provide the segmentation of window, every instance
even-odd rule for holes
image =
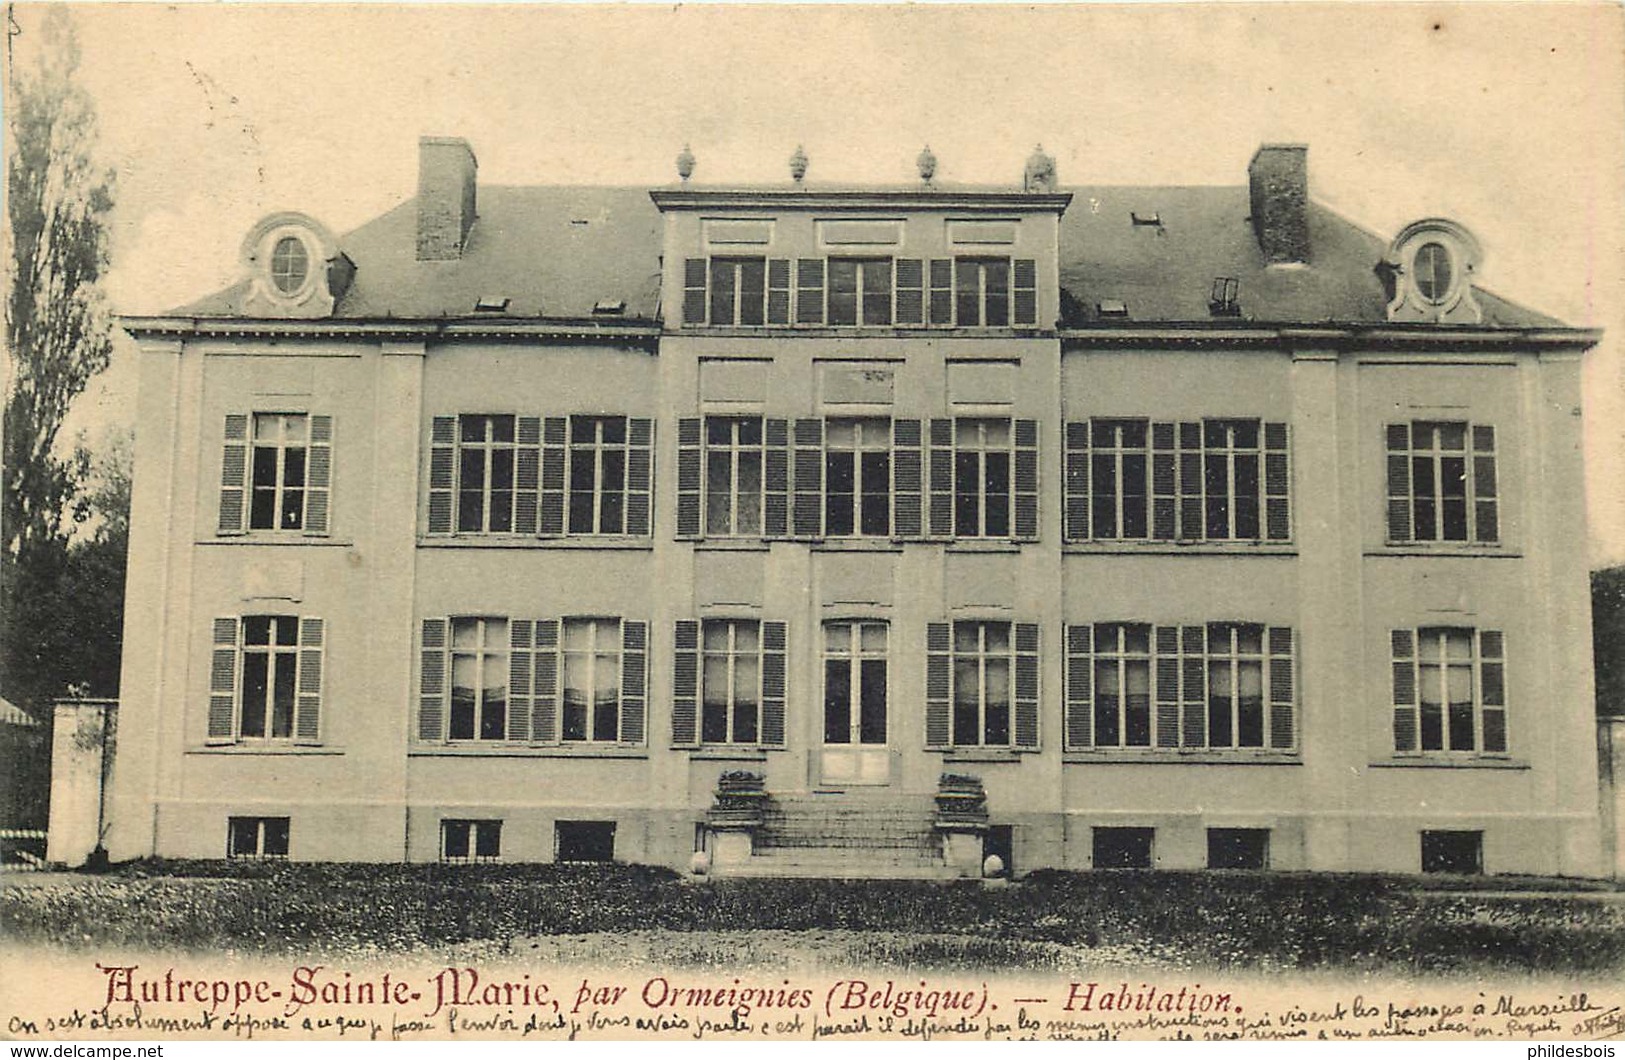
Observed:
[[[458,417],[457,482],[457,527],[458,532],[503,533],[514,530],[515,472],[515,417],[511,415],[463,415]]]
[[[891,424],[889,420],[877,419],[846,420],[831,419],[826,428],[824,461],[825,497],[824,532],[830,536],[889,536],[891,532]]]
[[[955,422],[954,447],[954,534],[958,537],[1001,537],[1010,535],[1012,438],[1010,420],[989,420],[960,419]]]
[[[1415,421],[1387,426],[1388,538],[1391,543],[1432,542],[1496,543],[1499,538],[1499,529],[1495,438],[1493,426],[1456,421]]]
[[[1426,627],[1391,631],[1394,711],[1394,746],[1397,754],[1429,753],[1504,754],[1508,747],[1504,635],[1498,631],[1443,627]]]
[[[1153,851],[1154,829],[1141,827],[1095,827],[1092,831],[1092,866],[1096,869],[1148,869],[1153,867]]]
[[[628,423],[625,417],[570,417],[568,532],[572,534],[622,534],[627,532]]]
[[[705,419],[705,533],[714,536],[744,536],[761,534],[763,530],[764,484],[764,452],[763,421],[761,417],[732,417],[712,416]]]
[[[1424,830],[1421,834],[1421,868],[1424,873],[1445,873],[1474,875],[1483,873],[1482,839],[1484,834],[1480,831],[1442,830]]]
[[[830,258],[828,264],[828,323],[835,326],[870,325],[888,325],[892,323],[892,259],[870,259]]]
[[[229,817],[228,822],[227,857],[233,859],[287,859],[289,852],[290,817]]]
[[[218,534],[227,535],[255,531],[299,531],[310,537],[328,534],[333,417],[299,412],[230,413],[225,419]]]
[[[448,736],[450,740],[473,740],[502,741],[508,736],[508,621],[503,618],[465,617],[451,619],[451,645],[450,656],[451,690]]]
[[[272,252],[270,274],[277,291],[286,296],[296,295],[304,286],[309,273],[309,254],[304,241],[294,236],[284,236],[277,241]]]
[[[1294,711],[1293,634],[1290,628],[1235,622],[1216,622],[1182,627],[1108,622],[1067,626],[1066,703],[1067,748],[1235,751],[1293,749],[1296,745]]]
[[[757,257],[738,258],[711,258],[710,263],[709,324],[751,326],[763,324],[767,266],[766,259]]]
[[[1445,301],[1453,287],[1453,262],[1449,251],[1439,242],[1428,242],[1419,247],[1413,259],[1413,278],[1418,292],[1426,301],[1436,304]]]
[[[825,708],[824,744],[841,744],[883,745],[887,743],[887,623],[880,622],[840,621],[824,623],[825,657],[824,666]]]
[[[1207,865],[1209,869],[1241,869],[1260,870],[1268,868],[1270,831],[1266,829],[1208,828],[1207,833]]]
[[[954,261],[956,324],[961,327],[1004,327],[1010,324],[1010,260],[1003,258],[958,258]]]
[[[288,614],[216,618],[213,622],[207,736],[210,743],[245,741],[296,741],[309,744],[319,740],[323,668],[324,620]]]
[[[567,618],[562,623],[563,702],[562,739],[567,742],[617,742],[620,738],[622,629],[620,620],[609,618]]]
[[[709,619],[702,621],[680,620],[676,623],[674,680],[673,743],[679,746],[716,745],[756,745],[779,748],[785,742],[785,703],[786,623],[751,619]]]
[[[1102,418],[1066,424],[1065,526],[1066,540],[1289,541],[1290,537],[1288,430],[1286,423],[1243,419],[1216,419],[1181,422]]]
[[[445,819],[441,823],[441,861],[454,863],[496,862],[500,860],[502,821],[496,820]]]
[[[608,863],[614,860],[614,840],[616,828],[614,821],[556,821],[555,826],[555,856],[557,861],[568,863]]]
[[[1039,743],[1038,720],[1039,684],[1039,627],[1032,623],[964,620],[927,624],[926,736],[928,748],[945,749],[964,747],[999,747],[1035,751]]]
[[[300,530],[304,525],[308,419],[304,414],[256,414],[253,418],[253,432],[250,528]]]

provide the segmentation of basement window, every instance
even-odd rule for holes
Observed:
[[[557,862],[574,863],[608,863],[614,861],[614,841],[616,826],[614,821],[556,821],[555,826],[555,858]]]
[[[1093,831],[1092,865],[1096,869],[1148,869],[1153,867],[1153,847],[1154,829],[1138,827],[1095,827]]]
[[[447,819],[441,822],[441,859],[449,863],[494,862],[500,860],[501,820],[488,820]]]
[[[290,817],[229,817],[228,822],[228,859],[287,859],[289,850]]]
[[[1482,831],[1424,830],[1421,834],[1421,868],[1424,873],[1438,873],[1474,875],[1483,874],[1482,842]]]
[[[1270,831],[1266,829],[1210,828],[1207,832],[1208,855],[1207,864],[1209,869],[1243,869],[1259,870],[1268,868]]]

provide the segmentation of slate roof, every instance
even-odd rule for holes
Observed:
[[[1215,276],[1236,278],[1243,321],[1282,324],[1383,323],[1386,319],[1384,288],[1375,269],[1387,242],[1315,203],[1310,210],[1311,263],[1266,269],[1251,226],[1246,186],[1071,187],[1072,204],[1062,217],[1060,251],[1065,327],[1123,323],[1122,317],[1101,321],[1095,307],[1105,298],[1126,303],[1129,323],[1209,323],[1208,300]],[[334,310],[337,319],[429,319],[472,317],[479,298],[508,298],[510,318],[588,319],[600,300],[625,302],[624,320],[654,320],[658,311],[662,221],[646,187],[550,186],[480,186],[477,219],[460,261],[419,262],[415,252],[416,203],[411,199],[338,239],[341,247],[357,267],[353,283]],[[1562,323],[1478,289],[1487,327],[1550,327]],[[239,317],[246,284],[238,284],[165,315],[203,317]],[[1161,225],[1134,225],[1133,213],[1158,216]]]

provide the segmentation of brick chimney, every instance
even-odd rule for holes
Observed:
[[[477,161],[468,142],[462,138],[425,136],[419,138],[419,161],[417,259],[423,261],[447,261],[459,259],[476,216]]]
[[[1308,217],[1307,144],[1264,144],[1259,147],[1249,166],[1251,220],[1266,264],[1307,263],[1310,259]]]

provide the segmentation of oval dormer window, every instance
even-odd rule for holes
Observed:
[[[1444,301],[1452,290],[1454,265],[1449,250],[1440,242],[1428,242],[1419,247],[1414,257],[1413,274],[1417,292],[1428,302],[1437,304]]]
[[[276,288],[281,294],[289,296],[295,295],[305,286],[309,273],[309,256],[304,241],[294,236],[285,236],[278,240],[274,248],[271,261],[271,278]]]

